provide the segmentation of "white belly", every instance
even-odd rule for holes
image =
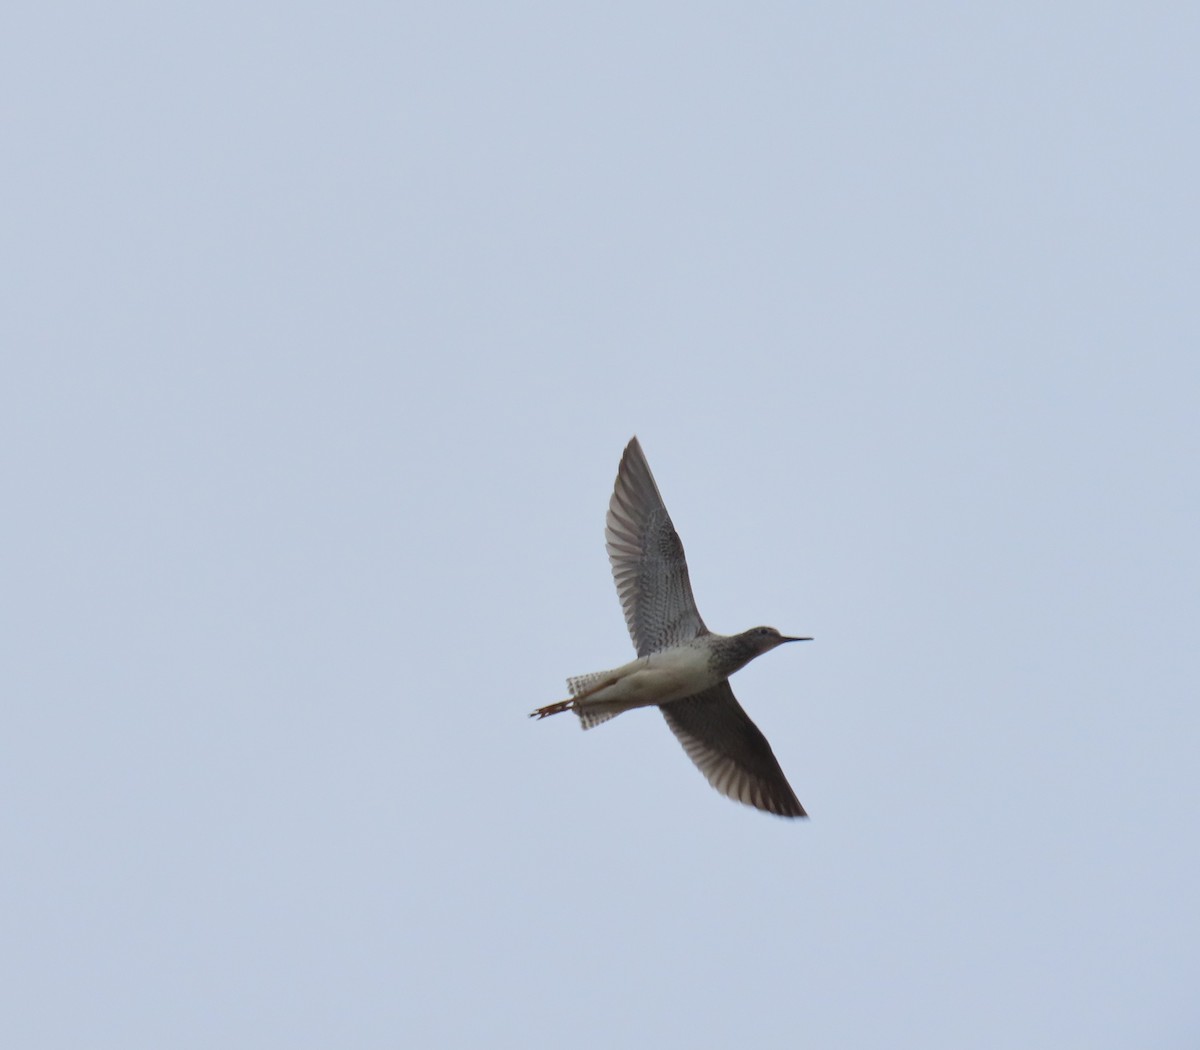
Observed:
[[[709,653],[706,648],[684,645],[654,653],[606,673],[601,679],[610,681],[586,698],[582,703],[618,707],[622,710],[640,706],[657,705],[686,697],[716,684],[719,679],[710,669]]]

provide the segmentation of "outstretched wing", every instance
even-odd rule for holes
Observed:
[[[630,635],[639,656],[687,641],[707,631],[697,609],[692,595],[683,547],[663,502],[636,436],[624,450],[608,512],[605,532],[606,546]]]
[[[686,698],[661,705],[663,715],[688,755],[714,788],[727,797],[783,817],[805,817],[806,813],[789,784],[765,737],[737,702],[727,680],[709,689]]]

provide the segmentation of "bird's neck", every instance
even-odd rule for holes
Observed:
[[[761,651],[750,638],[743,634],[714,638],[711,657],[713,668],[726,677],[743,667],[758,655]]]

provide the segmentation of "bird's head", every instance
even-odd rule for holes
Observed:
[[[757,656],[785,643],[812,640],[808,637],[783,636],[775,627],[761,626],[750,629],[740,635]]]

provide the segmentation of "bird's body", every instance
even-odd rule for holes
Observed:
[[[785,640],[770,628],[757,628],[742,635],[728,636],[707,632],[689,641],[652,652],[614,669],[568,678],[572,699],[535,711],[539,718],[565,710],[574,710],[586,729],[627,710],[647,706],[659,706],[694,695],[718,685],[764,650],[756,646],[755,631],[765,631],[776,637],[775,645]]]
[[[638,658],[617,668],[567,679],[571,698],[533,711],[538,719],[572,709],[586,730],[637,706],[658,706],[687,752],[715,788],[730,797],[782,816],[801,817],[806,813],[787,782],[765,738],[737,703],[727,678],[751,660],[785,642],[808,639],[789,638],[766,626],[727,636],[708,631],[701,619],[692,597],[682,545],[664,506],[636,437],[625,449],[609,509],[606,538],[614,575]]]
[[[698,639],[648,654],[612,670],[580,676],[567,680],[573,696],[571,705],[584,721],[587,729],[597,722],[592,713],[609,716],[638,707],[658,705],[682,698],[716,684],[721,679],[713,668],[710,652],[701,639]]]

